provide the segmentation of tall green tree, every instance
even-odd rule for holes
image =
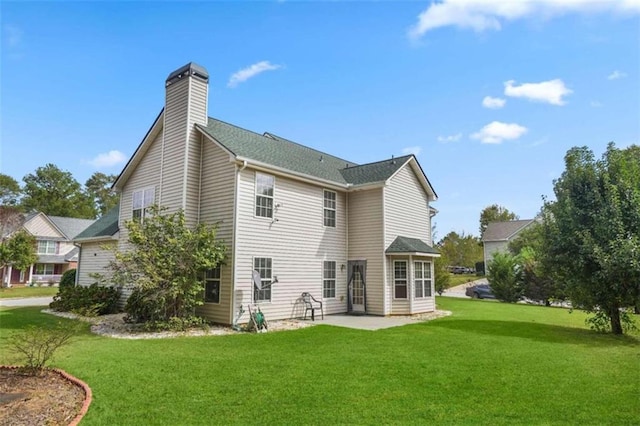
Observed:
[[[24,270],[37,260],[36,249],[36,241],[34,237],[24,230],[19,230],[4,238],[0,241],[0,270],[10,266],[18,270]]]
[[[19,200],[21,193],[21,189],[19,183],[12,177],[8,175],[0,173],[0,205],[5,206],[13,206],[18,205]]]
[[[75,179],[70,172],[61,170],[53,164],[48,164],[35,170],[35,174],[27,174],[23,179],[24,183],[22,203],[22,207],[27,211],[40,211],[48,215],[92,219],[96,217],[96,209],[90,196],[84,193],[81,186]]]
[[[568,296],[574,305],[581,306],[594,315],[590,318],[592,326],[602,329],[603,324],[608,325],[614,334],[623,334],[628,312],[622,309],[636,305],[640,299],[640,146],[633,145],[625,149],[618,149],[611,142],[600,160],[595,160],[593,152],[586,147],[576,147],[569,150],[565,157],[565,170],[559,179],[554,182],[555,201],[547,201],[544,208],[545,246],[556,271],[565,283]]]
[[[497,204],[493,204],[484,208],[480,214],[480,238],[482,238],[487,227],[490,222],[510,221],[520,219],[517,215],[506,208]]]
[[[127,221],[128,239],[132,249],[115,252],[115,261],[111,263],[112,277],[117,284],[133,284],[136,288],[129,300],[125,309],[133,322],[162,323],[186,321],[188,325],[194,313],[195,307],[203,303],[203,273],[218,266],[225,259],[226,247],[216,240],[216,227],[200,223],[193,228],[187,226],[184,214],[181,210],[172,214],[162,214],[164,210],[152,205],[144,221]]]
[[[442,258],[447,261],[449,266],[462,266],[471,268],[475,267],[475,263],[482,260],[483,256],[483,251],[478,238],[471,235],[459,234],[454,231],[447,234],[438,244],[438,249],[440,250]]]
[[[99,215],[102,216],[112,208],[117,205],[119,198],[118,194],[111,188],[117,176],[113,174],[107,175],[100,172],[96,172],[85,183],[86,192],[91,198],[95,204]]]

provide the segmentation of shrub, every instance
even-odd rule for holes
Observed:
[[[434,264],[435,282],[434,284],[435,290],[440,296],[450,285],[450,275],[447,269],[446,264],[446,260],[443,258],[436,258]]]
[[[488,273],[487,277],[495,297],[499,300],[512,303],[518,301],[522,295],[522,291],[520,286],[519,271],[515,257],[507,253],[502,253],[498,252],[493,255],[492,261],[488,266]]]
[[[8,340],[9,347],[21,357],[24,359],[24,369],[27,374],[35,375],[42,371],[48,362],[53,359],[54,353],[63,346],[69,343],[71,339],[79,330],[78,326],[72,327],[58,323],[53,327],[39,327],[31,326],[22,332],[12,335]]]
[[[59,285],[60,290],[61,290],[65,287],[71,287],[75,286],[76,274],[77,270],[75,269],[70,269],[66,271],[65,271],[62,276]]]
[[[167,298],[163,291],[156,289],[145,289],[137,288],[132,293],[128,299],[125,307],[126,317],[124,318],[125,322],[134,323],[144,323],[144,329],[150,331],[168,330],[173,331],[183,331],[193,327],[200,327],[207,324],[202,318],[193,315],[189,315],[182,317],[168,316],[168,309]]]
[[[117,304],[120,294],[116,288],[108,286],[101,286],[96,284],[87,287],[81,286],[64,287],[60,289],[50,306],[53,310],[76,313],[85,316],[92,316],[109,314],[117,312]]]

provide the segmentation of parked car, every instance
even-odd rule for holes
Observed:
[[[466,288],[465,293],[468,296],[477,299],[496,299],[489,284],[476,284],[478,285],[471,286]]]

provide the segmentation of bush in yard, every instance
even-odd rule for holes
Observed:
[[[143,220],[133,220],[126,223],[128,238],[131,248],[125,251],[116,251],[114,260],[110,265],[114,281],[121,285],[133,285],[135,289],[125,308],[128,321],[138,323],[143,322],[156,329],[188,327],[195,322],[203,322],[195,318],[195,308],[203,303],[204,286],[202,277],[205,272],[216,267],[223,261],[227,248],[216,240],[216,227],[202,223],[192,226],[187,225],[184,212],[180,210],[171,214],[163,214],[165,209],[157,206],[153,206],[145,211]]]
[[[108,286],[98,285],[97,283],[90,286],[71,286],[61,287],[51,303],[50,308],[57,311],[72,312],[84,316],[91,316],[111,314],[117,312],[117,304],[120,294],[117,288]]]
[[[62,289],[62,288],[75,286],[76,274],[77,270],[75,269],[70,269],[66,271],[65,271],[62,276],[59,284],[59,288]]]
[[[440,257],[435,259],[434,265],[435,281],[435,290],[440,296],[450,285],[450,274],[447,269],[447,258]]]
[[[488,271],[487,278],[490,285],[496,298],[501,301],[513,303],[518,301],[522,294],[519,266],[515,257],[507,253],[496,252],[492,257],[492,261],[488,266]]]
[[[15,334],[8,338],[8,343],[9,347],[24,360],[24,369],[27,374],[34,375],[39,374],[53,357],[56,351],[70,342],[71,338],[78,333],[80,326],[71,326],[58,323],[55,326],[43,327],[30,326],[23,331]]]

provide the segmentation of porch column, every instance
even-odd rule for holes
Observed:
[[[12,287],[11,282],[12,271],[12,267],[10,264],[7,269],[8,269],[7,278],[7,283],[6,287],[8,288]]]
[[[33,270],[34,264],[31,264],[30,266],[29,273],[29,278],[28,283],[29,285],[32,281],[33,274]]]

